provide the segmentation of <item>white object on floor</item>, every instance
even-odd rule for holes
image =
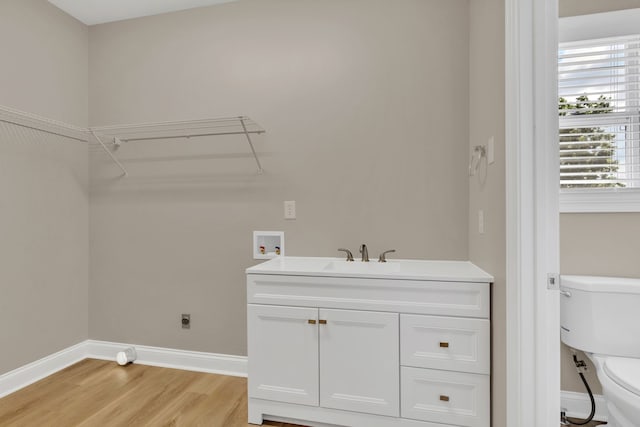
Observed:
[[[609,427],[637,427],[636,420],[640,420],[640,342],[638,338],[640,334],[640,279],[586,276],[561,276],[561,338],[563,342],[573,348],[584,351],[594,363],[598,378],[602,384],[604,397],[609,414]]]
[[[135,349],[132,347],[128,347],[130,348],[127,348],[123,351],[118,352],[116,356],[116,360],[118,364],[123,366],[136,360],[137,357]]]

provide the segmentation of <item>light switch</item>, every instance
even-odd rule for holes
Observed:
[[[294,201],[284,201],[284,219],[296,219],[296,202]]]
[[[487,160],[488,164],[493,164],[495,161],[495,140],[494,136],[492,136],[488,139],[487,150]]]
[[[484,234],[485,230],[484,223],[484,212],[483,210],[479,210],[478,213],[478,230],[479,234]]]

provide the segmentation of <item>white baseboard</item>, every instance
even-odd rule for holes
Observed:
[[[135,347],[138,358],[134,363],[145,365],[233,376],[247,377],[247,357],[145,346],[92,340],[87,340],[80,343],[4,374],[0,375],[0,398],[27,386],[86,358],[91,358],[115,361],[116,353],[128,347]]]
[[[87,358],[92,358],[108,360],[115,360],[116,353],[127,347],[134,347],[137,354],[137,359],[134,363],[146,365],[225,375],[247,377],[247,356],[237,356],[155,347],[102,341],[86,340]]]
[[[561,408],[566,411],[566,416],[573,418],[580,418],[584,419],[588,417],[591,411],[591,403],[588,394],[584,393],[571,392],[567,391],[561,391]],[[608,415],[605,399],[602,395],[594,395],[596,406],[596,413],[593,420],[602,421],[607,421]]]
[[[0,398],[27,386],[86,358],[85,353],[85,342],[82,342],[45,357],[41,359],[0,375]]]

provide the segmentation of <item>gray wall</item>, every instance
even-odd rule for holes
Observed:
[[[103,154],[93,152],[90,240],[89,334],[92,338],[224,353],[246,354],[244,268],[257,262],[251,259],[251,230],[285,230],[288,255],[336,255],[335,248],[367,242],[373,253],[393,246],[403,258],[471,259],[496,276],[493,297],[493,426],[506,425],[505,331],[504,140],[504,9],[498,0],[419,0],[243,1],[220,6],[92,27],[90,31],[90,72],[86,71],[86,28],[40,0],[14,1],[0,4],[7,25],[16,26],[22,19],[8,13],[8,8],[45,9],[47,22],[33,27],[38,31],[51,31],[52,21],[65,20],[64,34],[82,34],[77,40],[42,46],[56,37],[28,33],[35,45],[16,49],[25,65],[42,57],[23,53],[40,52],[56,65],[4,68],[29,85],[0,85],[4,104],[83,125],[89,110],[91,125],[248,114],[269,130],[256,141],[267,173],[257,177],[243,141],[226,139],[169,143],[141,143],[123,147],[119,152],[132,176],[116,180],[117,170]],[[55,180],[40,190],[49,195],[47,210],[25,204],[24,220],[52,232],[51,219],[68,238],[55,261],[86,280],[86,203],[84,167],[75,147],[63,150],[37,150],[46,162],[56,158],[64,184]],[[10,300],[20,311],[33,307],[43,315],[38,323],[48,334],[34,335],[37,341],[55,340],[56,346],[41,345],[32,355],[13,357],[0,372],[86,338],[86,291],[74,277],[68,289],[50,286],[36,305],[33,290]],[[496,137],[496,164],[489,167],[485,184],[467,180],[468,145],[484,144],[489,136]],[[282,200],[298,201],[298,220],[282,220]],[[181,312],[191,312],[194,324],[191,331],[182,331],[177,323]],[[486,211],[486,234],[477,234],[477,209]],[[59,317],[74,316],[63,328],[49,312],[52,307]],[[68,208],[64,215],[51,215],[51,205]],[[88,110],[84,91],[88,74],[91,102]],[[69,165],[77,165],[77,179],[71,183]],[[32,188],[26,194],[36,199],[42,194]],[[32,253],[23,255],[22,265],[34,258]],[[50,257],[51,247],[38,245]],[[12,29],[11,38],[24,29]]]
[[[637,8],[640,8],[640,0],[559,0],[559,17],[583,15],[618,10]]]
[[[79,143],[0,122],[0,260],[0,341],[2,349],[0,360],[0,374],[87,339],[88,307],[88,175],[87,147]],[[0,104],[85,127],[87,120],[87,97],[88,37],[87,28],[44,0],[2,0],[0,4],[0,50],[4,58],[0,70]]]
[[[640,277],[640,263],[638,259],[640,252],[640,215],[636,213],[610,213],[606,214],[561,214],[561,240],[562,270],[563,274],[577,274],[628,277]]]
[[[640,213],[600,214],[588,214],[560,214],[560,258],[562,274],[574,274],[631,277],[640,277],[640,265],[635,254],[639,254],[640,244]],[[640,0],[561,0],[559,4],[560,8],[560,16],[572,16],[634,8],[640,8]],[[567,346],[563,345],[561,358],[562,368],[562,390],[581,392],[585,390],[572,362],[572,356]],[[595,374],[595,366],[579,351],[579,356],[588,362],[587,378],[595,393],[601,394],[602,390]]]
[[[470,260],[495,276],[492,293],[492,427],[506,427],[506,258],[505,143],[505,55],[504,1],[498,0],[471,0],[470,5],[471,24],[470,29],[470,129],[469,152],[474,145],[486,145],[489,138],[493,136],[495,140],[495,163],[488,166],[484,162],[477,175],[469,178],[470,200],[468,216]],[[485,234],[479,234],[478,210],[483,210],[485,219]]]
[[[118,171],[100,155],[92,157],[90,331],[91,338],[232,354],[246,354],[245,268],[256,263],[251,256],[251,230],[285,230],[287,255],[337,256],[336,247],[356,248],[365,241],[373,255],[393,247],[400,258],[468,259],[468,160],[469,4],[467,0],[271,0],[244,0],[224,5],[92,27],[90,31],[90,123],[96,125],[248,114],[268,130],[255,141],[267,173],[258,177],[243,138],[166,143],[131,143],[117,152],[132,175],[126,179],[114,179]],[[283,221],[283,200],[297,200],[298,220]],[[190,331],[180,330],[179,316],[191,312],[193,325]],[[500,224],[497,204],[490,228]],[[501,66],[493,79],[502,81]]]

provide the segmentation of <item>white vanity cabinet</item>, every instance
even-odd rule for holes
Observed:
[[[399,314],[391,313],[275,306],[248,304],[249,332],[257,339],[249,341],[249,352],[255,363],[251,363],[249,377],[249,396],[257,398],[299,404],[393,416],[399,416],[399,348]]]
[[[249,423],[261,424],[264,419],[295,421],[301,424],[376,427],[409,426],[438,427],[490,427],[490,359],[489,286],[492,278],[471,263],[438,261],[390,261],[387,266],[371,263],[371,273],[368,266],[329,258],[278,258],[248,269],[247,276]]]

